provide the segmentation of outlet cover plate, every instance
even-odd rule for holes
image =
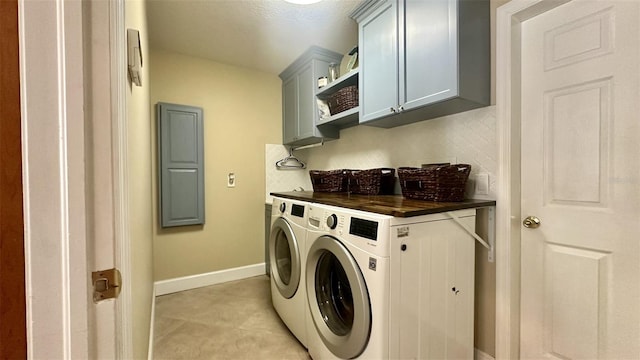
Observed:
[[[475,194],[480,195],[488,195],[489,193],[489,174],[483,173],[479,174],[477,174],[475,178]]]

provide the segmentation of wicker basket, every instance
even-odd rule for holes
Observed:
[[[331,116],[358,106],[359,105],[358,92],[358,88],[356,85],[352,85],[343,88],[339,90],[330,96],[327,100]]]
[[[398,175],[403,195],[407,198],[434,201],[451,202],[464,200],[465,187],[471,168],[469,164],[458,164],[454,165],[444,164],[434,164],[425,166],[422,168],[408,168],[404,167],[398,168]]]
[[[317,170],[310,170],[309,172],[314,192],[346,192],[348,188],[348,173],[350,170],[339,169],[341,170],[331,170],[327,171]]]
[[[391,168],[375,168],[377,169],[359,170],[353,170],[348,173],[349,181],[349,191],[355,194],[382,195],[393,194],[395,182],[395,169]]]

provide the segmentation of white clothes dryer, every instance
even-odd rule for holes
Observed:
[[[389,315],[390,259],[389,228],[392,217],[383,215],[323,205],[311,204],[309,212],[307,240],[308,250],[306,265],[306,277],[307,297],[309,309],[307,322],[308,348],[310,356],[315,360],[326,359],[382,359],[389,358]]]
[[[306,311],[307,313],[305,279],[306,245],[306,228],[309,204],[305,202],[275,197],[272,205],[271,228],[269,243],[271,286],[272,301],[274,308],[284,323],[303,346],[307,347]]]

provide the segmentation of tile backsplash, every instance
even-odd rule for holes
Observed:
[[[272,192],[279,192],[292,191],[297,189],[310,190],[312,189],[307,169],[297,169],[281,170],[277,169],[275,165],[277,161],[281,160],[289,155],[288,150],[284,145],[278,144],[265,144],[265,175],[266,193],[265,203],[272,204],[272,196],[268,195]],[[298,152],[294,156],[298,157]]]
[[[467,197],[495,199],[495,181],[497,173],[497,154],[495,105],[463,113],[389,129],[364,126],[358,126],[342,130],[338,140],[326,142],[324,146],[295,151],[294,155],[307,163],[307,170],[276,170],[275,162],[287,156],[288,152],[283,145],[266,144],[266,180],[267,202],[271,202],[269,191],[290,191],[299,187],[311,190],[308,169],[326,170],[343,168],[360,169],[409,166],[418,167],[422,164],[442,162],[463,163],[473,165],[467,188]],[[487,174],[489,179],[489,195],[474,194],[476,174]]]

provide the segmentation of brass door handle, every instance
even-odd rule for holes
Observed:
[[[535,216],[527,216],[523,221],[523,226],[527,228],[535,229],[539,227],[541,223],[540,219]]]

